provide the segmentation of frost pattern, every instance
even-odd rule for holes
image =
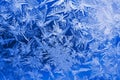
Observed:
[[[108,0],[110,1],[104,0],[0,0],[0,80],[120,80],[120,70],[119,66],[120,66],[120,0]]]

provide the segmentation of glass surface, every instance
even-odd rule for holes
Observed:
[[[0,80],[120,80],[120,0],[0,0]]]

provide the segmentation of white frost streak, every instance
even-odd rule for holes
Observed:
[[[58,0],[57,2],[52,5],[53,6],[57,6],[63,3],[65,1],[63,0]]]
[[[86,68],[81,68],[78,70],[73,71],[72,70],[73,74],[78,74],[76,73],[83,72],[90,71],[92,69]]]

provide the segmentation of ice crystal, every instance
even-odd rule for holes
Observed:
[[[120,0],[108,0],[110,1],[104,0],[0,0],[0,80],[120,80],[120,70],[119,66],[120,66]]]

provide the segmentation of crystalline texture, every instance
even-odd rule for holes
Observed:
[[[119,69],[120,63],[120,0],[108,0],[110,1],[104,0],[0,0],[0,80],[120,80],[120,67]]]

